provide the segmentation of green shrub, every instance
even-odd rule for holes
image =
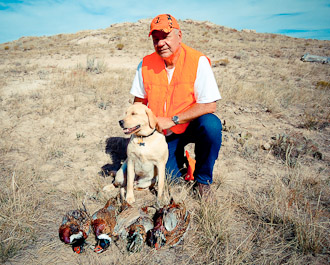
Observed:
[[[117,44],[116,47],[118,50],[122,50],[124,48],[124,44],[120,43],[121,44]]]

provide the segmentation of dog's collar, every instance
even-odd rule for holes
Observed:
[[[146,136],[142,136],[140,137],[144,138],[148,137],[154,134],[156,130],[155,128],[154,131],[150,134]]]
[[[143,138],[146,138],[153,135],[155,133],[156,129],[154,129],[154,131],[150,134],[146,136],[138,136],[139,140],[138,139],[138,144],[141,146],[145,146],[145,143],[143,142]]]

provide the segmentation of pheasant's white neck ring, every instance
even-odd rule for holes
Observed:
[[[70,236],[70,243],[73,243],[74,240],[77,240],[82,238],[83,237],[83,233],[81,231],[77,234],[74,234]]]
[[[102,234],[98,236],[98,240],[99,239],[109,240],[111,243],[111,237],[110,239],[109,235],[105,234]]]

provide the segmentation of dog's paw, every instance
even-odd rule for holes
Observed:
[[[126,199],[127,203],[131,204],[135,202],[135,200],[134,196],[130,196],[129,198],[127,195]]]

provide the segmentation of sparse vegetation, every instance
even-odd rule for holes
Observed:
[[[29,246],[34,244],[37,240],[37,236],[39,232],[39,228],[36,224],[44,221],[41,212],[43,206],[40,201],[40,193],[38,190],[37,186],[40,182],[34,172],[26,169],[23,171],[19,170],[15,171],[6,170],[2,169],[2,173],[7,177],[1,180],[0,197],[0,211],[1,215],[0,220],[0,259],[2,263],[15,256],[21,251]]]
[[[302,123],[298,126],[309,130],[323,130],[329,126],[330,124],[330,112],[323,111],[322,108],[319,111],[318,109],[311,111],[305,111],[303,115],[302,116]]]
[[[330,82],[322,81],[318,81],[316,85],[316,88],[324,90],[329,90],[330,88]]]
[[[76,140],[79,140],[86,137],[84,134],[85,133],[76,133]]]
[[[279,157],[286,162],[288,166],[294,167],[296,164],[299,157],[303,155],[310,155],[315,158],[322,159],[323,157],[322,153],[320,152],[317,144],[311,140],[306,138],[301,133],[295,133],[290,135],[283,134],[279,135],[276,135],[273,139],[272,147],[274,155]]]
[[[116,45],[116,47],[118,50],[122,50],[124,48],[124,44],[120,43]]]
[[[138,64],[144,55],[154,51],[148,35],[149,20],[136,23],[118,24],[103,30],[44,37],[25,37],[13,42],[0,45],[0,113],[1,119],[0,140],[0,255],[1,263],[26,264],[143,264],[328,264],[330,252],[330,216],[329,147],[329,66],[322,64],[302,63],[299,58],[306,52],[330,56],[330,42],[291,38],[276,34],[249,33],[207,23],[189,20],[180,22],[184,43],[205,53],[217,67],[212,67],[222,96],[216,113],[223,121],[223,145],[214,170],[213,203],[201,204],[191,191],[191,184],[167,185],[167,196],[184,201],[192,216],[190,229],[183,243],[173,249],[152,250],[146,246],[141,252],[129,255],[125,252],[126,245],[120,240],[110,250],[98,256],[88,247],[85,254],[76,255],[58,240],[57,230],[63,214],[68,210],[81,207],[83,201],[89,212],[94,213],[109,197],[117,195],[118,189],[103,192],[103,187],[113,181],[108,172],[119,167],[124,158],[127,141],[118,123],[129,103],[129,90]],[[154,195],[147,191],[136,191],[137,204],[155,204]],[[92,247],[95,243],[94,237],[89,237],[88,242]]]
[[[224,59],[217,60],[212,63],[213,67],[222,66],[226,66],[230,63],[229,62],[228,58],[224,58]]]
[[[91,72],[97,74],[103,73],[106,69],[107,67],[104,61],[100,61],[95,59],[95,57],[88,57],[87,59],[87,63],[86,70],[87,72]]]

